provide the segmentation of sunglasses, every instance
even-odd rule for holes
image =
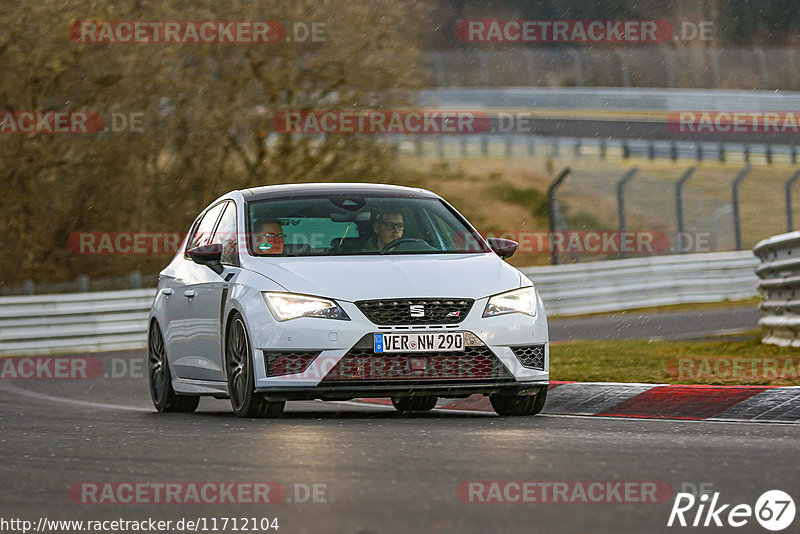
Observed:
[[[380,222],[379,224],[380,224],[385,228],[392,230],[402,230],[404,227],[404,223],[381,222]]]

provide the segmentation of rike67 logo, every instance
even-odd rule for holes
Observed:
[[[691,493],[677,493],[667,524],[668,527],[677,526],[705,527],[714,526],[718,527],[727,526],[737,528],[750,524],[754,518],[763,528],[772,531],[781,531],[790,526],[794,520],[796,511],[795,504],[791,496],[780,490],[769,490],[762,494],[757,500],[754,507],[747,504],[740,504],[732,505],[721,501],[719,491],[712,494],[705,493],[697,497]]]

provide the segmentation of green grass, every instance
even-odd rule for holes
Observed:
[[[747,342],[728,339],[706,342],[647,341],[639,340],[611,341],[581,341],[551,346],[551,380],[559,381],[637,382],[654,383],[732,385],[800,385],[800,349],[787,348],[761,344],[759,335],[754,334]],[[777,377],[762,371],[765,362],[776,365],[779,370]],[[683,372],[678,373],[680,359],[691,359],[690,366],[684,361]],[[735,361],[742,363],[734,377],[733,366]],[[718,360],[720,373],[713,370]],[[752,367],[755,362],[757,371],[753,374]]]

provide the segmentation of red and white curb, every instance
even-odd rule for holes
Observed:
[[[800,422],[800,387],[683,385],[573,382],[551,382],[543,414],[638,418],[766,422]],[[493,412],[487,396],[474,395],[465,399],[442,399],[437,405],[437,409]],[[360,401],[371,404],[392,405],[389,400],[375,398]]]

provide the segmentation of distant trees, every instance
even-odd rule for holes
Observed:
[[[45,281],[70,278],[82,273],[101,276],[137,269],[153,272],[164,263],[164,257],[76,256],[67,249],[68,234],[84,231],[184,232],[197,211],[217,196],[234,188],[303,180],[363,180],[391,173],[395,161],[391,148],[368,136],[331,135],[314,138],[272,132],[272,114],[284,110],[331,108],[389,108],[408,103],[409,92],[423,83],[417,59],[426,7],[415,1],[362,0],[345,2],[320,0],[202,1],[118,1],[42,0],[6,4],[0,14],[0,110],[92,110],[101,113],[109,130],[133,119],[141,121],[140,129],[79,134],[0,134],[0,217],[4,230],[0,251],[0,283],[14,285],[26,279]],[[80,21],[279,21],[288,33],[279,43],[75,43],[67,33],[71,24]],[[314,23],[316,40],[305,35]]]

